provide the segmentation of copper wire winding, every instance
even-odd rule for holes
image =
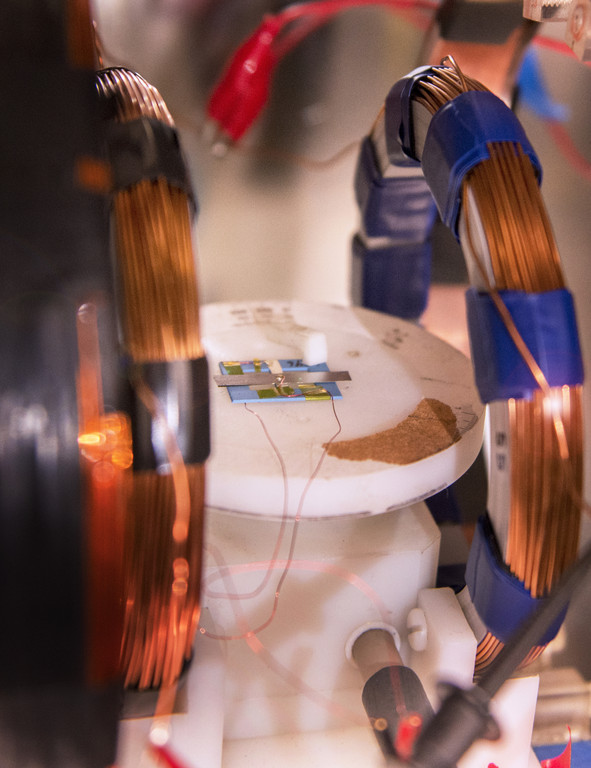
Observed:
[[[204,470],[202,465],[185,466],[176,446],[173,432],[164,420],[156,398],[140,378],[133,382],[137,394],[153,417],[168,434],[170,472],[137,471],[132,474],[126,546],[126,614],[121,656],[126,685],[141,689],[174,686],[191,654],[192,643],[199,620],[204,491]],[[198,358],[204,355],[199,332],[198,290],[191,234],[189,203],[186,192],[169,184],[164,177],[142,180],[133,186],[113,193],[114,235],[121,300],[123,346],[135,364]],[[126,69],[111,69],[98,72],[98,92],[116,104],[116,121],[125,122],[148,116],[174,128],[173,120],[159,92],[139,75]]]
[[[582,387],[549,387],[536,390],[530,400],[511,400],[507,403],[511,460],[509,530],[504,557],[511,571],[535,597],[544,596],[576,558],[581,510],[583,440]],[[531,292],[551,291],[565,287],[559,257],[552,230],[531,163],[518,146],[504,142],[489,145],[489,159],[484,160],[469,173],[463,184],[463,207],[470,241],[469,195],[473,201],[485,234],[493,279],[489,287],[499,301],[498,291],[503,289]],[[417,85],[416,100],[433,114],[450,99],[467,90],[486,90],[479,83],[464,76],[450,56],[451,67],[440,68]],[[476,660],[476,674],[482,671],[502,649],[502,643],[489,632],[479,642]],[[524,664],[532,662],[544,648],[538,647],[532,649]],[[474,258],[479,259],[473,244],[469,242]],[[481,274],[486,275],[483,265],[479,264]]]

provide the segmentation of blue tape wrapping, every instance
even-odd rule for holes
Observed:
[[[528,616],[543,602],[544,598],[534,598],[519,579],[511,574],[501,558],[490,522],[486,516],[479,519],[472,542],[466,569],[465,578],[472,602],[487,630],[504,643],[508,641],[524,620]],[[545,645],[555,637],[564,619],[566,608],[539,640],[538,645]]]
[[[510,313],[516,327],[543,373],[550,386],[577,385],[583,382],[584,374],[573,299],[568,289],[539,293],[527,293],[519,291],[500,291],[500,296]],[[482,401],[486,403],[496,400],[531,398],[532,393],[538,385],[510,336],[490,296],[471,287],[466,294],[467,313],[471,350],[477,387]]]
[[[461,202],[462,183],[467,173],[490,156],[487,144],[498,142],[508,142],[520,146],[524,154],[530,159],[539,181],[541,180],[541,166],[520,122],[503,101],[490,92],[469,91],[454,98],[437,111],[430,122],[421,159],[423,171],[437,204],[442,219],[458,238],[458,219]]]
[[[388,237],[401,243],[423,241],[428,237],[435,221],[436,209],[430,189],[422,176],[398,177],[382,177],[376,161],[371,140],[367,137],[361,144],[355,176],[355,192],[362,219],[364,231],[370,237]]]
[[[402,245],[393,245],[372,249],[368,248],[359,237],[355,237],[352,244],[353,260],[353,292],[363,307],[406,319],[418,319],[426,307],[430,282],[431,258],[431,244],[429,240],[418,243]]]

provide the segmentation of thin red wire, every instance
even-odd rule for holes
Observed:
[[[245,409],[257,417],[260,423],[265,435],[277,458],[280,466],[282,477],[284,492],[284,498],[280,528],[269,565],[262,581],[255,589],[247,593],[237,593],[233,592],[229,593],[215,592],[207,589],[207,583],[211,581],[211,577],[206,578],[203,583],[203,589],[207,596],[213,598],[221,598],[238,600],[254,598],[260,594],[267,584],[272,573],[282,544],[288,519],[288,510],[289,490],[287,472],[283,457],[259,414],[249,409],[245,403]],[[227,565],[221,565],[222,570],[227,569]]]
[[[338,426],[336,431],[325,445],[322,454],[305,486],[299,501],[294,520],[294,526],[291,538],[288,557],[284,564],[274,595],[274,602],[268,619],[255,629],[247,630],[249,636],[258,634],[270,625],[276,615],[281,589],[292,564],[301,514],[307,494],[312,483],[318,474],[331,444],[338,436],[342,430],[342,426],[337,414],[334,399],[331,398],[333,413]],[[280,461],[284,483],[284,502],[282,524],[279,535],[280,539],[276,544],[273,559],[266,566],[266,574],[262,584],[254,593],[259,594],[262,588],[268,581],[268,577],[275,567],[277,555],[282,542],[285,524],[287,520],[287,498],[288,488],[285,464],[277,447],[273,441],[260,415],[251,409],[245,403],[245,410],[257,417],[269,442]],[[221,636],[213,635],[201,629],[200,631],[210,637],[221,640],[243,639],[245,635],[237,636]],[[239,595],[232,597],[236,593],[230,592],[226,595],[221,595],[230,599],[240,599]],[[224,565],[224,572],[231,574],[231,569]]]
[[[265,561],[253,562],[231,566],[227,566],[219,571],[216,575],[217,578],[230,578],[235,575],[254,572],[265,569],[273,568],[273,570],[285,569],[288,564],[291,570],[301,571],[318,572],[333,576],[349,584],[367,597],[375,606],[384,621],[388,620],[388,610],[378,594],[369,584],[356,574],[336,564],[318,561],[293,559],[294,560],[277,560],[273,564]],[[201,626],[200,633],[214,639],[223,640],[238,640],[245,639],[245,635],[229,636],[218,636],[210,633]]]
[[[344,10],[352,8],[373,5],[382,5],[394,8],[420,8],[432,10],[438,7],[439,3],[434,0],[318,0],[317,2],[301,3],[291,5],[281,11],[276,15],[277,19],[284,23],[306,16],[319,16],[327,19]]]
[[[237,626],[240,628],[241,634],[231,638],[212,635],[201,628],[199,632],[211,638],[223,640],[233,639],[245,641],[251,651],[256,655],[279,677],[296,690],[318,705],[331,712],[340,718],[358,725],[366,724],[365,718],[360,718],[345,707],[332,701],[304,681],[293,672],[276,659],[256,634],[256,630],[250,630],[240,602],[236,602],[232,604]],[[227,569],[222,576],[229,590],[233,590],[232,574],[254,569],[258,566],[267,568],[268,564],[252,563]],[[308,567],[316,565],[318,570],[344,570],[330,564],[314,563],[307,563]],[[285,567],[285,561],[276,563],[276,568]],[[355,574],[344,573],[355,578]],[[366,588],[371,591],[371,587]],[[295,562],[291,565],[296,566]]]

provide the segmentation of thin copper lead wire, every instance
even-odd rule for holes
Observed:
[[[248,636],[256,636],[271,624],[276,615],[283,586],[293,564],[297,540],[302,513],[307,495],[323,464],[330,446],[343,430],[336,408],[335,401],[331,396],[332,411],[337,425],[337,429],[323,446],[322,452],[312,472],[305,485],[299,500],[290,537],[288,554],[275,588],[273,603],[268,616],[262,623],[255,628],[248,630]],[[286,522],[285,512],[287,508],[288,480],[285,470],[285,462],[273,441],[261,416],[245,404],[244,408],[257,418],[272,448],[280,460],[284,482],[284,513],[281,531],[275,549],[273,560],[269,561],[264,578],[263,585],[267,583],[270,575],[274,569],[277,562],[276,556],[283,537],[283,523]],[[231,640],[244,639],[245,635],[218,635],[202,630],[203,634],[211,638],[221,640]],[[231,599],[243,600],[251,595],[232,592],[220,596]],[[228,575],[228,568],[223,567],[222,575]],[[261,587],[255,591],[260,592]]]
[[[468,174],[463,187],[463,211],[471,211],[468,201],[469,192],[483,228],[494,280],[492,285],[471,238],[469,214],[465,214],[470,249],[493,301],[539,386],[530,400],[512,400],[508,402],[511,466],[509,528],[504,560],[535,598],[545,595],[576,557],[581,513],[584,506],[581,495],[583,435],[581,387],[549,387],[541,370],[520,337],[510,315],[499,294],[498,290],[519,290],[529,292],[543,292],[564,288],[559,255],[532,165],[519,146],[506,142],[488,145],[489,158],[481,162]],[[483,86],[463,75],[453,61],[453,67],[436,69],[432,76],[417,84],[415,98],[433,113],[451,98],[467,90],[486,90]],[[486,667],[502,647],[502,643],[490,633],[479,643],[476,664],[477,673]],[[527,660],[537,657],[542,649],[533,648]]]
[[[170,714],[176,684],[185,663],[189,660],[199,619],[204,495],[204,466],[184,464],[175,437],[155,395],[139,377],[131,381],[138,396],[164,434],[170,471],[134,471],[129,509],[126,567],[127,601],[121,658],[127,687],[161,688],[158,709],[160,715]],[[127,353],[135,363],[145,364],[203,357],[199,328],[198,290],[191,232],[188,194],[161,177],[143,180],[126,189],[115,191],[113,198],[114,237],[121,297],[123,342]],[[115,104],[117,121],[125,122],[148,117],[174,128],[173,120],[158,91],[137,74],[119,67],[98,72],[98,89],[102,96]]]

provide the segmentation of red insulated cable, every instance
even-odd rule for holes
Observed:
[[[277,63],[305,37],[318,27],[342,11],[363,6],[385,6],[395,9],[433,9],[437,7],[435,0],[354,0],[320,0],[316,2],[295,4],[274,15],[267,15],[259,27],[237,50],[213,91],[207,106],[208,117],[216,123],[220,131],[233,142],[238,141],[252,125],[267,102],[272,76]]]
[[[276,17],[270,16],[265,18],[260,26],[236,51],[228,68],[215,88],[207,106],[208,116],[216,122],[222,131],[234,141],[238,141],[252,124],[266,103],[268,96],[272,74],[278,60],[273,52],[272,45],[282,25]]]

